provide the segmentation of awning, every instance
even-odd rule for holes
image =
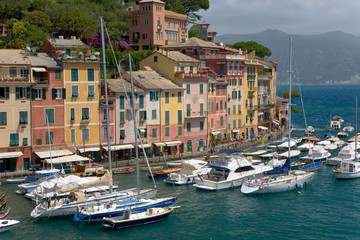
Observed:
[[[82,148],[78,148],[78,150],[81,152],[79,153],[90,152],[95,152],[100,151],[100,147],[93,147],[89,148],[84,148],[86,149]]]
[[[143,144],[143,147],[145,148],[149,148],[152,146],[149,144]],[[138,147],[141,149],[142,148],[140,143],[139,145],[138,143]]]
[[[58,164],[70,162],[89,161],[90,160],[89,158],[78,155],[74,154],[76,155],[65,156],[56,158],[51,158],[53,159],[48,158],[44,160],[45,162],[51,164],[51,163],[56,164]]]
[[[212,135],[216,135],[220,134],[220,131],[215,131],[211,132]]]
[[[1,152],[0,155],[0,159],[10,158],[14,158],[22,156],[24,154],[20,151],[16,151],[18,152]]]
[[[258,126],[258,128],[263,130],[267,130],[269,128],[262,126]]]
[[[59,150],[45,151],[36,151],[34,152],[38,157],[43,159],[45,158],[56,157],[64,156],[68,155],[72,155],[73,153],[67,149],[57,149]]]
[[[265,113],[261,112],[257,114],[259,115],[257,116],[260,116],[265,115],[263,114]]]
[[[165,142],[165,143],[167,146],[168,147],[181,145],[183,143],[180,141],[168,141],[170,142]]]
[[[140,132],[146,132],[146,130],[144,129],[139,129]]]
[[[236,133],[240,131],[237,129],[233,129],[232,132],[236,132]]]
[[[279,125],[279,122],[274,120],[272,122],[277,125]]]
[[[111,151],[121,150],[128,149],[132,149],[135,147],[131,144],[123,144],[121,145],[115,145],[111,146]],[[107,146],[103,146],[106,151],[108,151],[108,147]]]
[[[158,147],[165,146],[166,146],[166,144],[162,142],[153,142],[154,145]]]
[[[32,68],[33,71],[40,72],[46,72],[48,71],[44,68]]]

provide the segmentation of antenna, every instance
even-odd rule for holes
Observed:
[[[25,51],[27,53],[29,53],[31,50],[29,46],[26,46]]]

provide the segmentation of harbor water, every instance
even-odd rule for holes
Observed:
[[[111,231],[103,229],[100,224],[74,223],[71,218],[53,219],[34,219],[30,217],[30,213],[35,206],[34,203],[15,193],[16,185],[3,182],[0,188],[0,194],[7,189],[10,197],[7,207],[12,207],[8,219],[16,219],[22,222],[7,232],[0,233],[0,239],[8,240],[15,239],[143,239],[359,239],[360,233],[360,179],[342,181],[334,179],[331,166],[324,166],[318,173],[313,182],[303,189],[282,193],[262,195],[245,195],[241,193],[240,188],[218,191],[211,191],[197,190],[192,185],[182,186],[174,186],[163,183],[163,179],[157,179],[158,197],[178,196],[177,205],[181,206],[166,220],[158,223],[117,231]],[[331,116],[340,115],[345,120],[343,127],[350,123],[355,126],[355,96],[360,93],[360,85],[341,85],[339,86],[302,86],[302,91],[307,122],[316,129],[315,134],[322,138]],[[136,186],[136,174],[114,175],[114,182],[119,185],[120,190]],[[297,115],[293,114],[294,136],[303,136],[305,127],[302,112]],[[147,178],[145,172],[141,172],[141,187],[153,187],[152,181]],[[295,99],[293,103],[296,108],[302,109],[300,99]],[[279,93],[286,90],[286,86],[277,88]],[[338,150],[333,152],[332,156],[337,154]],[[292,90],[298,90],[295,85]]]

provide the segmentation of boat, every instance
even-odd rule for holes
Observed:
[[[0,203],[4,201],[7,191],[7,189],[0,197]]]
[[[236,155],[229,155],[227,156],[221,156],[215,157],[209,166],[212,170],[205,177],[199,176],[195,177],[195,183],[193,186],[199,189],[210,190],[219,190],[232,188],[236,187],[240,187],[247,177],[252,176],[261,176],[262,172],[272,169],[270,166],[260,165],[253,165],[246,159],[242,156]]]
[[[352,125],[350,124],[342,129],[344,130],[342,131],[346,132],[350,132],[354,131],[354,127],[350,126]]]
[[[158,171],[163,169],[163,166],[161,165],[157,165],[159,166],[152,166],[149,168],[150,167],[145,166],[139,167],[140,171],[149,171],[150,168],[151,170],[152,171]]]
[[[245,181],[241,188],[241,192],[245,194],[257,194],[272,193],[290,191],[297,188],[301,188],[305,186],[312,181],[316,173],[317,172],[309,172],[298,170],[291,170],[290,148],[291,130],[291,104],[288,104],[288,112],[289,116],[288,133],[289,134],[288,139],[288,157],[286,161],[282,167],[271,170],[263,173],[263,176],[258,178],[254,177]],[[291,99],[291,82],[292,66],[291,62],[292,52],[292,39],[290,38],[289,80],[289,99]]]
[[[42,170],[36,171],[34,175],[25,177],[25,182],[20,184],[17,188],[16,193],[22,195],[32,192],[40,183],[46,180],[53,178],[59,178],[60,176],[59,174],[60,170],[58,169],[50,169],[46,170]]]
[[[115,169],[113,170],[113,174],[124,174],[131,173],[135,171],[135,169],[130,167],[131,168],[125,168]]]
[[[8,208],[7,212],[3,214],[0,214],[0,221],[2,219],[6,219],[6,217],[7,217],[9,213],[11,208]]]
[[[107,218],[105,216],[102,226],[109,229],[113,230],[117,230],[125,228],[133,227],[143,225],[154,223],[167,219],[172,212],[173,212],[176,207],[171,207],[167,208],[148,208],[147,211],[138,213],[131,213],[131,209],[127,209],[124,213],[124,215],[119,217]]]
[[[332,143],[328,140],[325,140],[317,142],[317,145],[320,145],[325,146],[329,144],[330,144]]]
[[[333,133],[331,132],[328,132],[324,133],[324,138],[327,139],[332,138],[333,137]]]
[[[278,153],[274,155],[276,157],[280,159],[287,159],[288,157],[293,158],[295,158],[301,154],[301,151],[299,150],[290,150],[290,152],[288,151],[282,153]]]
[[[357,155],[357,141],[358,136],[357,131],[357,102],[358,100],[356,96],[355,119],[355,138],[354,142],[355,148],[354,146],[355,152],[355,157],[353,161],[341,161],[340,166],[334,169],[333,172],[336,179],[352,179],[359,178],[360,176],[360,162],[358,162]]]
[[[310,148],[308,155],[300,158],[300,162],[310,163],[320,161],[326,161],[329,156],[331,156],[331,155],[328,151],[324,149],[324,146],[320,145],[315,145],[311,150]]]
[[[296,147],[297,146],[297,142],[296,144],[295,140],[291,139],[290,141],[287,141],[281,144],[277,145],[277,150],[286,150],[290,148]]]
[[[199,175],[202,176],[206,175],[210,172],[211,168],[208,167],[208,163],[205,161],[201,160],[197,160],[193,159],[195,160],[184,160],[180,171],[176,173],[170,173],[166,179],[165,178],[163,182],[175,185],[183,185],[190,184],[194,183],[194,178]]]
[[[330,153],[337,149],[338,147],[338,145],[333,143],[327,145],[326,146],[325,144],[324,149]]]
[[[184,160],[177,160],[179,161],[175,161],[166,163],[167,167],[169,168],[178,167],[182,165],[182,161]]]
[[[6,182],[11,184],[22,183],[25,181],[25,178],[10,178],[12,179],[7,179]]]
[[[0,201],[0,212],[5,210],[7,202],[8,202],[9,198],[8,196],[7,199],[2,201],[1,203]]]
[[[315,131],[314,127],[310,126],[308,126],[305,130],[305,134],[313,133]]]
[[[267,153],[267,150],[257,150],[259,151],[249,152],[243,152],[243,156],[250,156],[252,157],[259,156],[263,155]]]
[[[179,172],[180,171],[182,167],[180,166],[181,167],[177,167],[166,169],[156,171],[152,171],[152,175],[150,172],[146,175],[150,178],[153,177],[165,177],[169,175],[167,174]]]
[[[300,146],[298,146],[298,150],[303,151],[301,152],[308,151],[309,151],[310,148],[314,147],[314,144],[310,142],[308,142]]]
[[[355,144],[348,144],[340,150],[337,156],[332,158],[328,158],[326,162],[328,166],[329,165],[341,165],[339,164],[343,161],[354,161],[355,159]]]
[[[16,225],[20,223],[20,221],[16,220],[0,220],[0,232],[4,232],[9,230]]]
[[[348,137],[349,133],[348,135],[348,132],[344,131],[340,131],[342,132],[337,133],[337,137],[342,138]]]
[[[323,166],[323,161],[319,161],[315,162],[301,166],[299,168],[300,170],[309,171],[315,171],[319,169]]]

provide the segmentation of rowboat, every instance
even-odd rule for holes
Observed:
[[[173,168],[166,169],[162,170],[154,171],[152,173],[154,177],[166,177],[168,174],[178,172],[181,170],[181,167],[175,167]],[[150,178],[151,176],[150,171],[147,176]]]
[[[3,202],[5,196],[7,192],[6,190],[0,197],[0,202]]]
[[[117,169],[113,170],[113,174],[125,174],[134,172],[136,170],[133,168],[119,168],[121,169]]]
[[[18,183],[23,183],[25,180],[25,178],[19,178],[17,179],[7,179],[6,182],[9,183],[15,184]]]
[[[7,199],[2,202],[0,202],[0,211],[6,210],[5,209],[6,205],[8,201],[9,197],[7,197]]]
[[[21,222],[17,220],[1,220],[0,223],[0,232],[3,232],[9,230],[14,226],[19,223]]]
[[[109,229],[116,230],[143,225],[154,223],[167,219],[168,217],[173,211],[176,207],[172,207],[168,208],[148,208],[145,212],[135,213],[131,213],[131,209],[127,209],[122,216],[111,218],[104,218],[104,222],[102,226]]]
[[[155,171],[162,170],[163,168],[163,166],[161,165],[157,165],[159,166],[154,166],[150,167],[151,171]],[[139,168],[141,172],[142,171],[149,171],[149,167],[145,166]]]
[[[6,217],[7,217],[9,212],[11,208],[9,208],[6,213],[2,214],[0,214],[0,219],[6,219]]]

